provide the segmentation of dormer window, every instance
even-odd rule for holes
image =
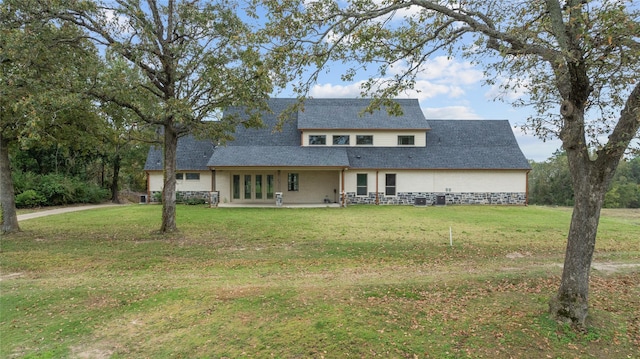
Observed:
[[[357,135],[356,138],[356,145],[373,145],[373,136],[371,135]]]
[[[410,146],[415,144],[415,136],[411,135],[400,135],[402,136],[398,136],[398,139],[397,144],[400,146]]]
[[[326,135],[309,135],[309,145],[326,145]]]
[[[334,135],[333,138],[333,145],[349,145],[350,141],[350,136],[348,135]]]

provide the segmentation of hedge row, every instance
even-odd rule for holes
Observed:
[[[110,195],[110,191],[101,187],[96,184],[88,182],[76,177],[66,177],[60,174],[51,174],[41,175],[30,172],[13,172],[14,188],[16,195],[16,207],[21,208],[30,207],[64,205],[78,203],[99,203],[108,199]]]

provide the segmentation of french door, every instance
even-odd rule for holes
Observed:
[[[253,200],[259,201],[262,200],[274,200],[275,178],[273,174],[234,174],[232,177],[232,198],[235,200],[242,200],[246,201]]]

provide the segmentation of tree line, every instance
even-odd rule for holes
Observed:
[[[553,156],[543,162],[530,161],[532,169],[529,175],[529,204],[542,205],[574,206],[574,193],[566,152],[562,151],[556,151]],[[621,161],[605,195],[603,206],[607,208],[640,208],[640,156],[636,155],[626,158]]]

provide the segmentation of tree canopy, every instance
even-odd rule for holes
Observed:
[[[163,211],[161,232],[177,231],[175,220],[175,169],[177,138],[190,133],[202,134],[219,139],[228,138],[238,123],[239,118],[219,116],[229,106],[245,106],[252,114],[243,122],[247,126],[261,125],[257,109],[264,110],[267,99],[273,89],[269,70],[265,67],[258,37],[239,15],[243,11],[236,3],[227,1],[212,1],[208,2],[169,0],[165,1],[149,0],[143,2],[126,0],[107,1],[70,1],[59,7],[51,6],[46,10],[50,15],[83,28],[98,46],[104,49],[105,56],[121,60],[121,71],[111,71],[100,78],[89,91],[96,98],[119,105],[135,113],[141,122],[163,128],[164,165]]]
[[[55,23],[31,13],[27,2],[9,0],[0,4],[0,99],[0,190],[3,216],[2,233],[8,233],[18,231],[9,153],[10,148],[28,147],[35,143],[41,145],[66,143],[77,146],[81,141],[92,141],[86,134],[92,130],[97,119],[92,110],[93,104],[77,90],[86,88],[86,79],[91,77],[96,63],[95,49],[75,25]]]

